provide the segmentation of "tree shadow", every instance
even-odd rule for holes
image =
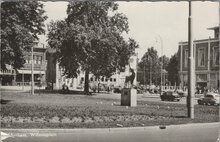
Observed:
[[[12,101],[14,100],[8,100],[0,99],[0,104],[7,104],[11,102]]]

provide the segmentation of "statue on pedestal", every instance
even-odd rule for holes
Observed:
[[[129,70],[131,73],[131,75],[125,77],[125,88],[132,88],[133,87],[133,83],[135,78],[135,73],[134,69],[131,68],[129,64]]]

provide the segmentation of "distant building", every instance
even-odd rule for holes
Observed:
[[[6,65],[7,70],[1,71],[0,70],[0,75],[2,79],[2,85],[23,85],[24,82],[24,85],[30,85],[31,81],[31,52],[25,52],[24,55],[25,63],[23,67],[19,69],[16,70],[11,67],[10,65]],[[43,44],[39,44],[33,48],[34,70],[34,80],[37,85],[41,80],[41,82],[45,82],[46,63],[46,49]]]
[[[219,27],[215,27],[213,28],[209,28],[210,30],[214,30],[214,38],[199,40],[194,41],[194,51],[195,69],[196,79],[195,77],[196,82],[195,86],[210,89],[218,89],[219,87]],[[179,45],[179,73],[181,86],[186,86],[188,81],[188,54],[189,56],[188,49],[188,42],[180,42]]]

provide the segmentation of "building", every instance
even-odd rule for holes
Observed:
[[[2,85],[30,85],[31,83],[31,52],[25,52],[24,55],[25,63],[22,68],[18,69],[14,69],[9,65],[6,66],[7,70],[2,71],[1,70],[0,75],[2,79]],[[40,80],[42,82],[45,82],[46,64],[47,64],[46,59],[46,49],[43,44],[39,44],[35,46],[34,45],[33,51],[34,69],[34,78],[35,84],[39,84]]]
[[[206,88],[210,90],[213,89],[218,89],[219,87],[219,27],[215,27],[213,28],[209,28],[209,30],[214,30],[214,38],[211,38],[211,37],[207,39],[199,40],[194,41],[194,52],[195,70],[195,74],[196,86],[202,88]],[[179,71],[180,83],[182,87],[187,86],[188,78],[188,42],[180,42],[179,45]]]

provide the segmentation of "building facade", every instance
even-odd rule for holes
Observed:
[[[31,62],[32,64],[31,57],[31,52],[25,52],[24,55],[25,63],[22,68],[18,69],[14,69],[9,65],[6,66],[7,70],[2,71],[1,70],[0,75],[2,79],[2,85],[30,85],[31,83]],[[43,83],[45,82],[46,64],[47,64],[46,59],[46,49],[43,44],[39,44],[33,47],[33,53],[34,71],[34,78],[35,84]]]
[[[194,41],[194,53],[195,81],[195,85],[196,87],[205,88],[210,90],[215,89],[216,91],[219,87],[219,27],[209,28],[214,31],[214,38],[210,38],[201,40],[198,40]],[[189,54],[188,47],[188,42],[180,42],[179,45],[179,71],[180,83],[182,87],[187,86],[188,78],[188,58]]]

